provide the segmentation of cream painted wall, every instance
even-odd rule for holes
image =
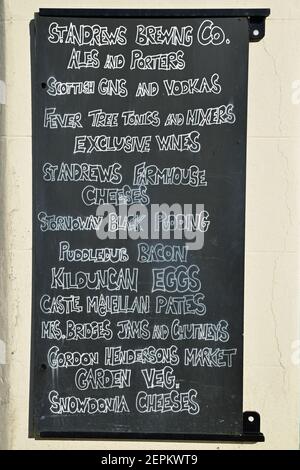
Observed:
[[[86,0],[0,0],[0,80],[6,81],[6,105],[0,105],[0,152],[1,268],[0,274],[1,300],[0,340],[6,343],[6,365],[0,356],[0,447],[14,449],[238,449],[298,449],[299,421],[299,379],[300,343],[295,343],[299,338],[299,171],[300,145],[300,75],[300,0],[240,0],[232,1],[196,0],[137,0]],[[250,44],[247,195],[246,249],[244,409],[260,411],[266,440],[265,444],[245,445],[165,442],[55,441],[37,441],[27,438],[30,339],[31,241],[31,120],[29,22],[40,7],[58,7],[141,8],[228,8],[269,7],[273,10],[266,24],[266,37],[262,42]]]

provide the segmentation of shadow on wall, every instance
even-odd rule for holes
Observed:
[[[7,286],[6,282],[7,274],[7,269],[5,245],[5,177],[6,171],[5,167],[6,151],[5,126],[5,104],[6,100],[5,87],[5,21],[4,0],[0,0],[0,449],[7,449],[8,444],[7,439],[7,423],[8,391],[8,367],[6,364],[6,349],[7,327]]]

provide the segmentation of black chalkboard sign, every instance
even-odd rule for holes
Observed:
[[[32,49],[33,145],[33,294],[30,437],[144,437],[239,439],[243,437],[243,312],[247,91],[249,30],[249,12],[220,14],[205,12],[100,12],[40,11],[31,25]],[[261,18],[269,13],[262,11],[254,38],[263,34]],[[261,435],[256,434],[253,440],[261,440]]]

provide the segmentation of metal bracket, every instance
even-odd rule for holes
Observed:
[[[256,442],[264,442],[265,440],[264,436],[260,431],[260,416],[258,412],[249,411],[245,411],[243,414],[243,441]]]
[[[252,16],[248,18],[249,26],[249,41],[252,42],[257,42],[264,38],[265,34],[265,16]]]
[[[270,14],[270,9],[183,9],[174,10],[162,9],[129,9],[125,10],[119,9],[39,9],[39,16],[49,17],[50,16],[75,18],[73,17],[92,18],[118,18],[122,17],[141,18],[168,18],[166,17],[178,18],[248,18],[249,28],[249,42],[259,42],[265,36],[265,20]]]

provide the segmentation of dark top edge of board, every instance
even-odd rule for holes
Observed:
[[[108,18],[121,17],[135,18],[146,17],[179,17],[177,18],[184,17],[236,17],[259,18],[267,18],[270,14],[270,9],[190,9],[112,9],[46,9],[40,8],[38,15],[45,17],[49,16],[64,17],[104,17]]]

